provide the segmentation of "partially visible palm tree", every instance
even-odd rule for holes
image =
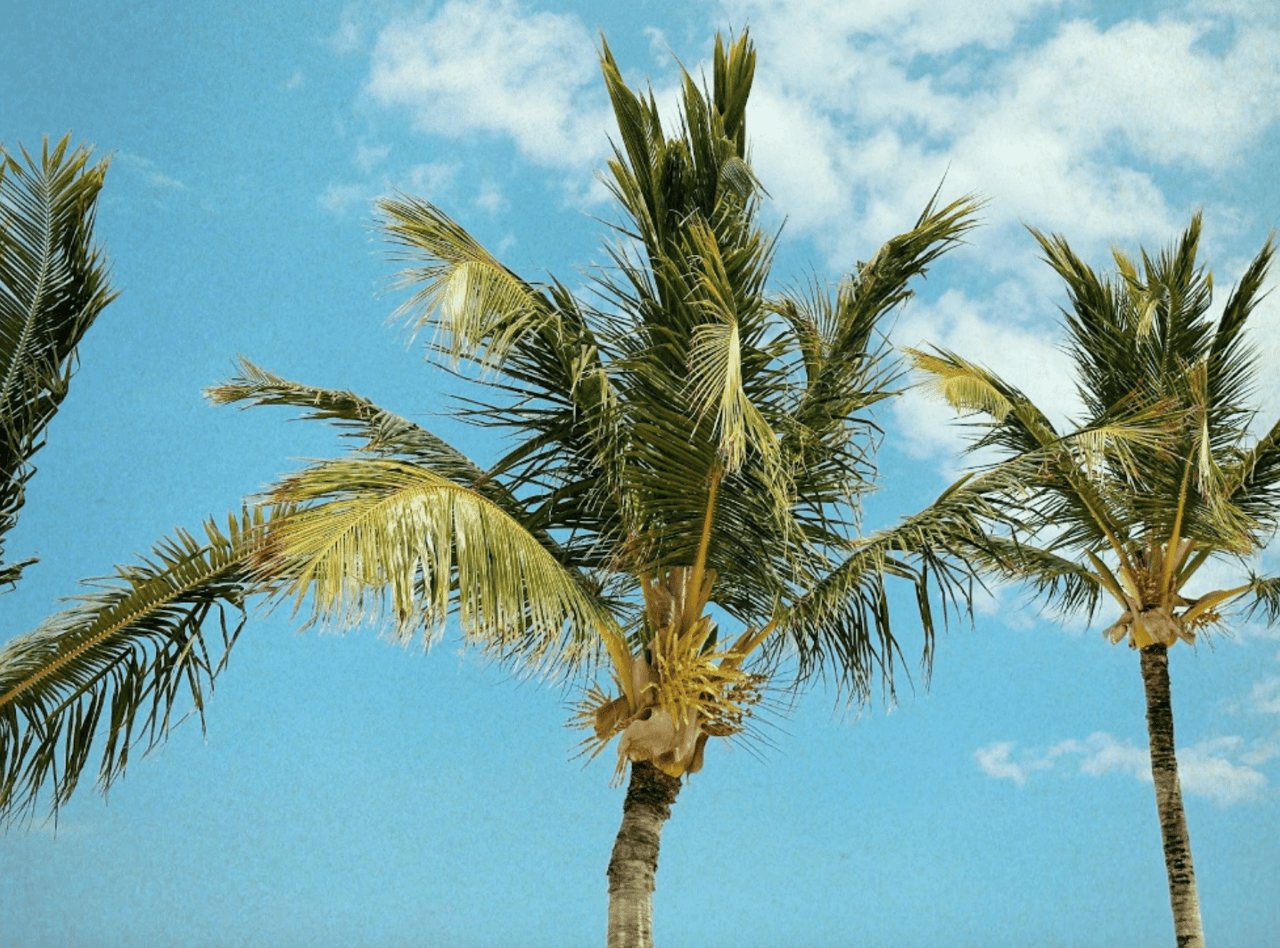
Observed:
[[[1259,365],[1243,330],[1259,300],[1274,248],[1269,239],[1231,293],[1219,319],[1210,318],[1213,278],[1196,261],[1201,225],[1198,213],[1175,246],[1153,259],[1143,251],[1141,266],[1117,250],[1115,276],[1099,276],[1072,252],[1065,239],[1032,231],[1050,264],[1066,283],[1071,306],[1064,314],[1083,415],[1062,432],[1021,391],[983,368],[946,350],[911,351],[916,367],[929,375],[929,386],[959,410],[985,417],[973,450],[992,451],[1001,459],[976,470],[961,485],[970,498],[982,497],[982,513],[993,535],[978,556],[992,574],[1023,581],[1061,610],[1092,612],[1108,596],[1120,612],[1105,634],[1113,644],[1125,639],[1139,653],[1146,698],[1152,769],[1178,946],[1203,946],[1202,924],[1175,757],[1166,650],[1217,623],[1227,602],[1249,596],[1275,619],[1280,611],[1280,580],[1254,576],[1247,565],[1280,524],[1280,420],[1254,442],[1246,434],[1256,415],[1249,402]],[[1191,593],[1198,570],[1214,557],[1237,561],[1242,581],[1229,588]]]
[[[928,205],[910,230],[888,242],[836,286],[778,295],[767,288],[774,240],[757,223],[762,191],[748,162],[745,115],[756,59],[746,33],[727,45],[717,39],[710,89],[685,74],[680,125],[664,130],[652,93],[628,89],[607,46],[601,63],[620,134],[606,180],[624,213],[591,297],[579,297],[562,282],[531,283],[512,273],[439,209],[408,196],[382,201],[385,226],[407,265],[401,284],[415,292],[405,307],[412,328],[433,330],[432,351],[450,365],[476,367],[484,400],[461,403],[460,418],[507,433],[509,446],[497,461],[483,466],[420,427],[353,394],[294,384],[242,360],[238,376],[208,393],[218,403],[289,405],[345,427],[360,443],[357,451],[288,476],[270,491],[258,520],[183,546],[140,578],[126,572],[113,597],[58,618],[0,655],[0,721],[21,707],[39,760],[54,759],[58,735],[78,720],[41,714],[103,702],[112,685],[118,713],[131,721],[141,695],[152,695],[149,735],[164,734],[177,661],[159,651],[153,668],[120,665],[109,652],[166,635],[203,656],[199,624],[209,610],[255,591],[311,608],[311,621],[349,627],[373,615],[402,638],[434,640],[452,616],[466,639],[503,661],[550,674],[570,674],[607,662],[612,691],[591,685],[580,708],[591,751],[618,737],[618,775],[631,768],[623,820],[610,864],[609,945],[649,945],[659,834],[684,777],[702,767],[709,738],[739,735],[770,678],[785,666],[800,682],[828,669],[855,700],[865,698],[879,675],[890,690],[900,649],[890,622],[885,577],[914,583],[928,662],[934,634],[928,584],[932,575],[948,607],[963,598],[959,573],[935,549],[952,510],[964,513],[963,492],[888,531],[860,539],[856,530],[860,496],[872,487],[874,430],[868,410],[891,392],[878,321],[911,294],[908,284],[973,226],[974,200]],[[55,785],[55,803],[66,797],[87,751],[78,749]],[[48,772],[25,767],[27,802]],[[720,636],[711,608],[738,625],[735,636]],[[99,774],[109,782],[124,758],[106,756]]]
[[[106,712],[108,724],[100,768],[103,789],[125,769],[130,747],[144,732],[155,742],[166,732],[173,702],[186,690],[200,709],[203,692],[221,665],[210,656],[199,628],[212,609],[221,610],[224,655],[240,626],[227,627],[222,609],[238,606],[243,592],[243,535],[247,523],[234,522],[229,535],[209,523],[207,543],[184,534],[158,545],[155,560],[120,569],[114,579],[82,597],[79,605],[47,621],[36,632],[10,640],[0,651],[0,821],[29,812],[42,789],[50,789],[54,811],[72,794]],[[47,426],[66,396],[77,361],[77,345],[114,296],[105,255],[92,243],[95,211],[109,161],[93,161],[89,147],[69,148],[69,135],[50,148],[46,139],[38,160],[19,147],[22,159],[0,148],[0,538],[16,523]],[[33,559],[0,566],[0,584],[13,584]]]
[[[101,251],[93,245],[93,229],[97,200],[109,161],[102,160],[90,165],[92,150],[82,146],[68,153],[69,135],[51,149],[46,138],[38,161],[19,146],[23,162],[0,146],[0,554],[4,536],[15,525],[25,499],[25,486],[35,470],[30,460],[43,444],[46,428],[65,396],[76,365],[76,346],[102,310],[116,295],[109,285],[108,267]],[[18,563],[0,564],[0,585],[11,585],[20,578],[23,568],[36,562],[31,559]]]

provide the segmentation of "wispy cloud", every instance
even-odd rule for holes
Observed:
[[[1087,777],[1100,777],[1112,774],[1124,775],[1146,782],[1151,782],[1149,755],[1146,748],[1098,731],[1083,740],[1065,740],[1051,747],[1019,750],[1014,742],[995,742],[975,750],[974,758],[980,769],[993,778],[1010,780],[1023,787],[1034,774],[1063,766]],[[1207,798],[1220,805],[1226,806],[1260,798],[1268,783],[1267,777],[1257,768],[1280,755],[1280,745],[1273,741],[1249,743],[1237,735],[1207,740],[1178,749],[1180,782],[1185,792]]]
[[[379,168],[389,149],[361,146],[355,157],[355,164],[364,176],[361,181],[331,182],[316,200],[326,210],[338,215],[369,211],[377,199],[397,193],[408,193],[436,202],[453,186],[461,165],[454,161],[417,163],[406,168],[397,168],[392,172]]]
[[[317,199],[318,203],[329,212],[340,215],[344,215],[356,208],[365,209],[371,201],[373,196],[366,185],[355,183],[330,183]]]
[[[1007,0],[978,7],[959,0],[900,0],[851,4],[835,0],[727,0],[730,21],[751,23],[761,52],[751,120],[755,165],[793,233],[811,235],[838,269],[865,258],[881,240],[908,227],[944,174],[948,195],[977,190],[991,199],[964,263],[970,274],[981,274],[1005,296],[952,297],[927,308],[913,302],[895,339],[907,344],[934,340],[987,363],[1044,404],[1069,404],[1072,386],[1052,328],[1061,294],[1021,224],[1067,235],[1076,250],[1105,267],[1110,244],[1163,246],[1186,224],[1185,196],[1167,193],[1162,183],[1231,172],[1280,119],[1280,63],[1271,52],[1280,41],[1277,23],[1230,2],[1164,10],[1154,17],[1117,19],[1103,6],[1060,5],[1056,0]],[[957,443],[948,411],[907,398],[899,407],[900,441],[917,455],[951,455]],[[1206,218],[1217,237],[1238,230],[1244,214],[1211,206]]]
[[[1254,710],[1262,713],[1275,714],[1280,714],[1280,676],[1273,676],[1253,684],[1251,695],[1251,705]]]
[[[494,214],[506,204],[506,200],[501,188],[496,182],[486,178],[481,184],[475,203],[477,207],[489,214]]]
[[[187,190],[187,186],[181,181],[160,171],[154,161],[146,158],[125,152],[119,152],[114,159],[120,164],[136,173],[152,193],[157,195],[161,193]]]
[[[365,32],[363,6],[351,2],[343,10],[336,30],[324,42],[339,55],[348,55],[358,50],[363,43]]]

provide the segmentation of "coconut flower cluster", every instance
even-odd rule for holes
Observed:
[[[647,761],[673,778],[701,770],[705,746],[710,737],[729,737],[742,732],[754,706],[760,702],[768,677],[741,668],[748,656],[773,629],[748,629],[728,649],[716,649],[717,625],[705,612],[715,580],[715,570],[700,571],[697,567],[678,567],[657,578],[646,578],[642,585],[645,597],[644,638],[647,644],[634,651],[614,637],[608,641],[615,685],[620,693],[613,697],[594,685],[579,704],[575,723],[594,731],[585,741],[593,758],[618,736],[617,779],[622,779],[627,761]]]

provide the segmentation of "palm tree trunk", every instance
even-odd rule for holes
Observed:
[[[647,762],[633,762],[628,790],[624,801],[622,822],[614,846],[609,866],[608,948],[652,948],[652,895],[655,885],[661,831],[681,786],[679,778],[669,776]]]
[[[1188,832],[1186,824],[1176,760],[1167,650],[1165,645],[1155,644],[1141,648],[1141,668],[1145,689],[1152,773],[1160,823],[1178,948],[1204,948],[1204,938]]]

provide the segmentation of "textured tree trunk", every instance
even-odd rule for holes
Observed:
[[[655,885],[661,831],[680,788],[680,779],[669,776],[647,762],[632,762],[629,788],[624,801],[622,822],[616,839],[608,869],[609,898],[607,948],[652,948],[652,895]]]
[[[1178,948],[1204,948],[1204,938],[1188,832],[1185,819],[1177,767],[1168,665],[1167,646],[1156,644],[1141,648],[1141,666],[1146,698],[1151,764]]]

